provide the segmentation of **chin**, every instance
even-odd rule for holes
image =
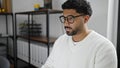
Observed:
[[[65,33],[69,36],[73,36],[73,34],[71,33],[67,33],[67,32]]]
[[[72,32],[67,32],[65,33],[69,36],[73,36],[77,34],[78,33]]]

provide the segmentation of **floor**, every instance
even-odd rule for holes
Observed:
[[[31,65],[29,67],[29,64],[23,61],[19,60],[18,61],[18,68],[37,68]]]
[[[17,68],[37,68],[31,65],[29,67],[29,64],[21,60],[19,60],[17,61],[18,65],[17,63]],[[12,62],[10,65],[10,68],[14,68],[14,64]]]

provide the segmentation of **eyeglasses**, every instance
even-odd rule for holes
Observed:
[[[78,16],[69,15],[66,17],[62,15],[62,16],[59,17],[59,18],[61,22],[62,23],[63,23],[67,20],[68,23],[73,24],[75,19],[76,18],[84,15],[76,15]]]

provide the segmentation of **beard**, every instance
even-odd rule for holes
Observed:
[[[74,30],[70,27],[65,27],[66,33],[67,35],[72,36],[77,34],[78,33],[78,29]]]

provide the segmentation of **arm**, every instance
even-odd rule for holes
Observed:
[[[53,44],[53,48],[46,62],[45,63],[41,68],[54,68],[55,62],[55,58],[59,56],[56,55],[59,54],[58,51],[59,49],[60,39],[57,39],[54,45]]]
[[[54,51],[55,47],[53,47],[52,51],[47,59],[45,63],[41,68],[54,68],[54,65],[53,67],[54,64],[54,60],[53,62],[54,58]]]
[[[95,64],[95,68],[117,68],[117,59],[116,50],[113,45],[109,44],[105,44],[105,46],[103,43],[104,46],[98,50],[97,55],[96,53]]]

